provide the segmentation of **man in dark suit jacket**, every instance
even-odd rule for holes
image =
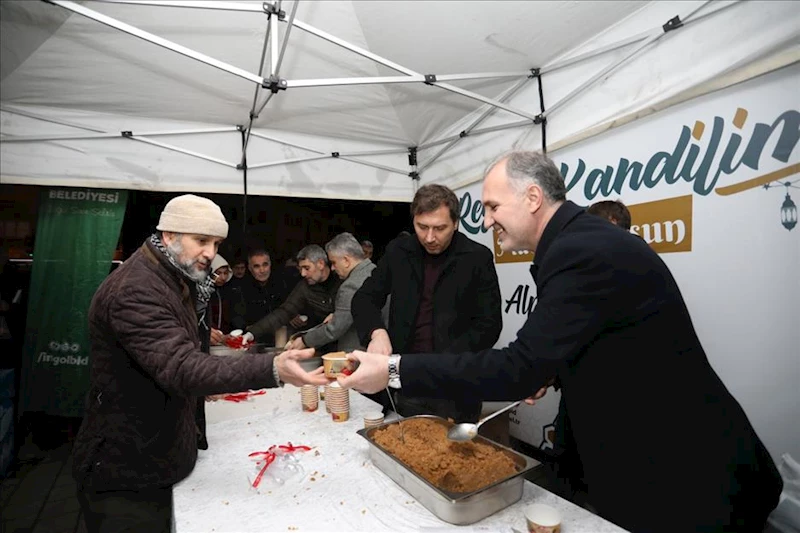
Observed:
[[[744,412],[709,364],[675,280],[659,256],[644,241],[565,201],[565,184],[553,162],[538,152],[510,152],[491,167],[484,181],[485,226],[494,228],[504,250],[535,249],[535,264],[530,268],[538,291],[538,303],[513,342],[505,349],[456,354],[390,356],[353,352],[362,365],[352,376],[340,379],[340,384],[371,393],[389,384],[411,394],[449,394],[493,400],[512,400],[528,396],[557,375],[562,388],[591,503],[601,516],[631,531],[664,532],[760,532],[783,487],[778,471]]]
[[[500,290],[491,250],[457,232],[459,206],[457,197],[448,187],[432,184],[421,187],[415,195],[411,208],[416,235],[399,236],[389,244],[377,267],[353,297],[352,312],[356,328],[364,346],[370,351],[387,355],[395,351],[406,353],[422,352],[436,354],[479,350],[492,347],[498,338],[502,327]],[[482,405],[481,398],[458,396],[432,398],[430,394],[411,395],[403,391],[397,397],[397,410],[404,416],[432,414],[462,422],[477,421]],[[383,322],[381,310],[387,299],[390,295],[388,328]]]

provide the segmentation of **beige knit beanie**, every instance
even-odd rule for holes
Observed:
[[[166,205],[160,216],[159,225],[155,228],[160,231],[179,233],[205,235],[226,238],[228,233],[228,224],[219,207],[209,199],[188,194],[173,198]]]

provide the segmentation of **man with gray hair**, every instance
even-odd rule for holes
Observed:
[[[564,181],[554,163],[541,152],[518,152],[506,154],[490,166],[483,183],[484,227],[495,229],[503,251],[536,250],[531,270],[539,301],[509,347],[472,353],[383,355],[354,352],[350,357],[362,363],[351,376],[338,378],[341,384],[370,394],[389,386],[420,395],[457,394],[491,401],[514,400],[528,396],[558,377],[585,479],[588,501],[600,515],[628,530],[670,533],[678,531],[727,532],[760,532],[781,494],[782,482],[776,467],[743,410],[709,364],[677,284],[664,262],[643,240],[587,213],[566,198]]]
[[[322,323],[325,318],[334,311],[335,297],[341,283],[337,276],[332,276],[328,258],[323,248],[317,245],[307,245],[297,254],[298,266],[303,280],[299,281],[282,305],[253,324],[246,326],[247,333],[257,340],[262,339],[272,334],[279,328],[289,325],[292,319],[299,315],[306,315],[308,326],[312,327]]]
[[[195,416],[198,400],[205,396],[281,385],[324,384],[328,380],[318,371],[307,373],[299,366],[299,360],[313,356],[313,351],[287,351],[277,356],[260,354],[225,357],[210,356],[202,349],[209,343],[208,302],[214,290],[210,270],[219,246],[228,233],[228,224],[219,207],[209,199],[185,194],[169,201],[161,214],[156,231],[126,262],[107,277],[94,295],[88,315],[91,350],[91,374],[85,416],[73,446],[73,475],[77,481],[78,497],[88,532],[125,531],[169,532],[172,513],[172,486],[190,474],[197,460],[198,432]]]
[[[326,244],[325,248],[331,267],[343,282],[337,291],[334,311],[331,317],[293,340],[288,348],[299,349],[310,347],[318,348],[336,341],[338,350],[349,351],[363,348],[353,322],[351,311],[351,303],[353,296],[376,267],[365,255],[361,245],[352,234],[345,232],[336,236]]]

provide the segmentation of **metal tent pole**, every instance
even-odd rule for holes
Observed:
[[[252,103],[248,121],[248,125],[245,131],[242,131],[242,152],[240,161],[240,165],[243,166],[246,164],[246,151],[254,118],[258,115],[255,110],[261,85],[256,85],[254,91],[253,103]],[[258,73],[259,77],[263,75],[264,64],[271,28],[271,24],[268,23],[266,27]]]
[[[319,160],[329,158],[332,156],[326,153],[320,155],[296,158],[289,159],[280,161],[274,161],[270,162],[260,163],[249,165],[249,169],[264,168],[282,165],[286,165],[296,163]]]
[[[418,151],[449,142],[454,139],[460,138],[468,135],[472,132],[474,128],[495,112],[496,108],[488,105],[481,115],[474,120],[463,130],[458,134],[453,136],[423,144],[418,147]],[[532,76],[526,78],[521,80],[501,94],[497,99],[504,102],[515,94],[528,83]],[[531,122],[526,120],[524,123],[528,124]]]
[[[123,137],[127,138],[148,144],[160,147],[177,152],[232,168],[237,168],[237,164],[220,159],[212,157],[168,144],[146,138],[133,135],[128,132],[123,132]]]
[[[627,38],[569,58],[563,59],[558,59],[542,67],[541,74],[550,73],[582,61],[629,45],[644,40],[653,34],[654,30],[649,30]],[[719,7],[706,13],[694,16],[696,12],[691,14],[692,18],[683,21],[684,25],[692,24],[704,19],[739,3],[738,1],[723,4]]]
[[[318,154],[329,154],[329,152],[322,151],[314,149],[301,145],[282,140],[271,136],[266,135],[257,131],[253,131],[252,136],[273,142],[287,146],[297,148]]]
[[[618,68],[651,44],[660,39],[669,32],[682,26],[683,20],[690,17],[710,2],[710,0],[706,0],[702,4],[688,12],[684,17],[676,17],[666,24],[633,50],[625,55],[619,60],[609,65],[594,75],[554,104],[546,111],[541,115],[546,118],[576,96]],[[671,21],[677,21],[671,25]]]
[[[6,139],[0,138],[0,141],[19,142],[52,141],[71,140],[82,140],[112,138],[117,138],[121,135],[118,133],[87,133],[85,134],[57,134],[38,136],[17,136]],[[192,130],[193,129],[143,132],[137,132],[136,135],[149,137],[156,136],[185,135],[215,133],[222,133],[236,131],[236,128],[228,127],[223,128],[212,128]]]
[[[201,9],[252,12],[263,12],[262,6],[258,4],[250,4],[241,2],[229,1],[172,1],[168,0],[160,1],[132,0],[95,0],[106,3],[168,7],[192,8]]]
[[[422,75],[411,75],[409,76],[360,77],[337,78],[321,79],[296,79],[287,81],[287,86],[291,88],[310,87],[339,86],[381,84],[416,83],[426,83],[426,77]],[[529,71],[522,72],[470,73],[463,74],[436,75],[436,80],[460,80],[483,79],[501,79],[513,77],[518,77],[528,75]]]
[[[394,148],[391,149],[368,151],[344,152],[340,154],[343,157],[370,156],[373,155],[385,155],[407,153],[408,149],[406,148]]]
[[[323,159],[331,157],[346,160],[350,162],[381,169],[404,175],[408,175],[407,171],[398,169],[351,157],[355,154],[341,154],[338,152],[325,152],[302,145],[288,142],[269,136],[254,131],[251,135],[267,140],[288,146],[308,151],[318,155],[304,158],[300,158],[292,159],[282,162],[263,163],[255,165],[251,165],[250,168],[261,168],[283,164]],[[378,153],[391,153],[388,149]],[[365,153],[362,155],[378,155],[374,153]]]
[[[391,61],[316,28],[299,20],[294,20],[293,24],[302,30],[315,35],[336,45],[351,51],[385,66],[411,76],[421,76],[421,74]],[[497,101],[467,90],[462,89],[446,83],[437,82],[437,75],[428,74],[424,76],[426,80],[426,84],[433,85],[448,91],[495,106],[513,114],[534,120],[535,116],[509,106]]]
[[[460,139],[469,135],[477,125],[483,121],[497,109],[492,106],[488,106],[481,115],[471,122],[470,125],[457,135],[450,137],[446,139],[425,144],[417,148],[417,151],[441,144],[447,143],[447,145],[424,163],[416,171],[421,172],[444,154],[448,150],[454,146]],[[503,102],[512,96],[525,85],[532,76],[528,76],[518,82],[503,93],[498,99]],[[530,121],[524,121],[525,124],[530,124]]]
[[[145,31],[77,4],[68,0],[42,0],[58,6],[134,36],[208,65],[240,77],[252,82],[260,84],[265,83],[262,78],[242,69],[221,61]]]
[[[107,133],[103,130],[102,130],[66,121],[57,120],[27,111],[12,109],[4,106],[0,106],[0,111],[26,117],[51,123],[98,133]]]
[[[359,164],[371,167],[406,176],[409,174],[407,170],[398,169],[384,165],[379,164],[350,157],[340,155],[334,157],[340,159]]]
[[[36,136],[26,136],[0,137],[0,142],[11,143],[44,142],[51,141],[78,140],[103,139],[119,138],[119,133],[86,133],[84,134],[59,134]]]

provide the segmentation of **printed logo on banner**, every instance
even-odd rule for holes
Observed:
[[[754,125],[749,140],[739,133],[747,122],[749,111],[738,107],[729,125],[724,118],[715,115],[708,136],[705,122],[697,119],[692,128],[684,124],[672,150],[655,152],[647,161],[632,161],[622,156],[615,166],[609,165],[588,170],[585,161],[579,158],[572,168],[566,163],[561,163],[560,170],[565,179],[568,191],[582,185],[585,198],[590,202],[616,194],[620,195],[625,190],[654,189],[662,182],[669,185],[681,182],[692,183],[695,195],[707,196],[713,189],[718,195],[726,196],[761,187],[767,190],[785,185],[786,191],[784,202],[780,206],[780,224],[791,231],[797,223],[797,209],[789,191],[800,179],[788,180],[782,183],[775,183],[800,173],[800,163],[792,163],[782,168],[730,185],[718,186],[721,177],[743,172],[742,166],[758,172],[766,157],[786,164],[800,139],[800,112],[793,110],[784,111],[770,124],[759,122]],[[704,147],[699,144],[705,135],[708,140]],[[727,139],[724,150],[720,151],[723,137]]]
[[[638,204],[628,206],[631,214],[632,224],[630,232],[641,236],[657,253],[686,252],[692,250],[692,194],[669,199]]]

